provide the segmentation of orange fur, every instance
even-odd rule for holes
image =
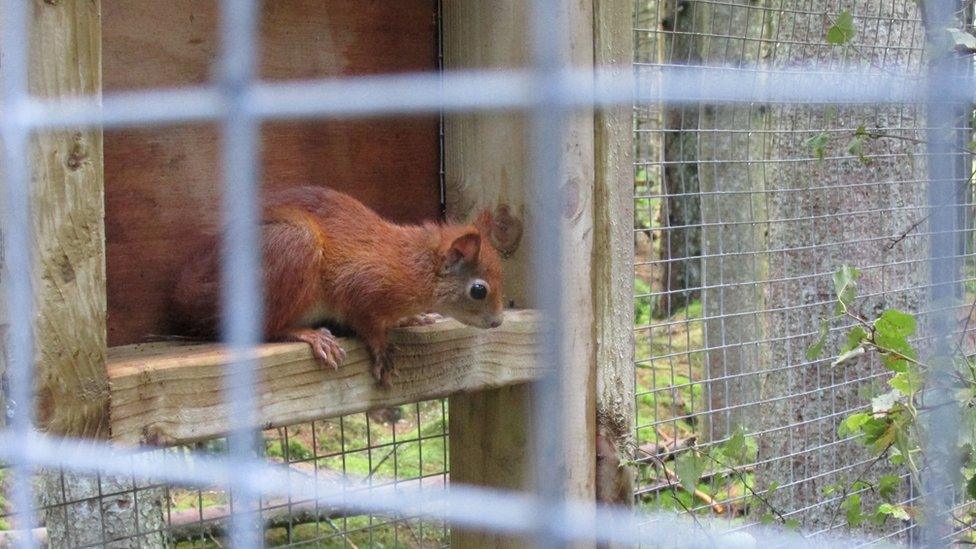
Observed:
[[[491,213],[484,211],[472,225],[426,223],[420,226],[404,226],[391,223],[348,195],[321,187],[296,187],[269,196],[264,205],[262,219],[262,248],[265,296],[265,335],[268,340],[296,339],[307,340],[309,327],[300,323],[312,310],[330,311],[343,324],[353,329],[371,349],[376,365],[374,372],[385,377],[392,369],[386,332],[403,318],[431,311],[457,317],[460,321],[485,327],[499,323],[502,306],[502,276],[500,260],[486,235],[491,225]],[[213,235],[184,267],[177,282],[174,298],[176,320],[190,333],[213,337],[219,325],[219,247]],[[486,300],[474,300],[467,296],[472,279],[485,281],[490,289]]]

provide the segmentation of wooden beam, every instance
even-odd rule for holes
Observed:
[[[633,313],[634,247],[633,224],[634,214],[632,106],[620,105],[597,110],[595,121],[594,255],[593,260],[594,326],[597,345],[597,499],[604,503],[632,505],[635,475],[633,467],[622,465],[633,460],[635,452],[634,431],[635,398]],[[593,0],[594,60],[595,66],[620,78],[633,73],[633,3],[628,0]]]
[[[394,359],[401,372],[390,390],[379,388],[369,372],[371,360],[363,344],[354,339],[342,340],[347,362],[336,371],[322,369],[313,359],[306,343],[267,344],[258,348],[258,415],[262,428],[292,425],[358,412],[531,381],[540,375],[535,348],[537,320],[534,311],[509,311],[502,326],[491,330],[474,329],[448,319],[432,325],[394,330],[390,338],[397,348]],[[109,349],[108,371],[111,390],[112,441],[127,444],[172,445],[223,436],[229,429],[228,411],[223,402],[222,377],[226,371],[227,355],[219,344],[186,344],[167,342],[134,345]]]
[[[49,432],[78,437],[99,437],[107,435],[106,413],[109,393],[105,371],[106,341],[106,291],[104,233],[102,132],[96,129],[39,133],[31,142],[35,254],[38,275],[35,281],[37,314],[36,319],[38,424]],[[58,3],[34,1],[31,27],[29,81],[31,94],[47,98],[101,94],[101,57],[100,2],[73,0]]]
[[[514,114],[490,113],[451,114],[445,118],[445,172],[448,215],[466,219],[483,206],[508,212],[528,236],[541,221],[534,216],[544,201],[559,200],[563,219],[550,221],[564,224],[562,278],[566,316],[558,320],[565,337],[564,387],[566,392],[561,409],[552,411],[563,422],[564,442],[570,451],[553,457],[552,466],[565,472],[567,497],[593,500],[595,479],[595,355],[592,280],[593,240],[594,120],[592,111],[580,110],[571,120],[562,134],[565,176],[558,196],[542,195],[535,186],[527,156],[532,147],[525,118]],[[512,387],[501,390],[453,397],[450,402],[452,481],[506,489],[531,490],[531,387]],[[528,4],[515,0],[447,0],[442,3],[444,70],[528,67]],[[561,44],[568,59],[577,69],[593,67],[593,14],[591,2],[574,2],[563,5],[551,24],[560,26]],[[530,272],[539,251],[531,248],[528,237],[521,238],[522,245],[509,250],[505,265],[506,297],[520,306],[535,306]],[[452,529],[452,545],[460,547],[523,546],[525,541],[488,532],[474,532]]]
[[[100,129],[79,129],[40,132],[31,137],[30,152],[34,240],[34,278],[37,425],[48,433],[76,438],[108,438],[108,381],[106,371],[106,302],[103,139]],[[133,539],[142,548],[164,547],[161,488],[151,488],[130,494],[131,477],[90,476],[43,469],[38,487],[38,505],[45,509],[47,544],[53,547],[94,544],[112,545],[116,540]],[[77,96],[98,97],[102,90],[101,2],[97,0],[23,0],[31,3],[28,86],[32,95],[53,100]],[[98,498],[102,491],[120,494],[97,505],[67,505],[65,494],[78,501]]]
[[[446,116],[444,122],[444,155],[447,215],[453,218],[470,219],[479,208],[503,209],[520,225],[531,220],[531,199],[527,196],[528,164],[527,119],[514,113],[459,113]],[[531,490],[529,425],[531,419],[530,386],[520,385],[495,390],[452,396],[449,401],[450,467],[452,482],[510,490]],[[526,66],[528,60],[527,37],[528,4],[517,0],[443,0],[442,5],[442,45],[444,70],[513,68]],[[531,306],[530,270],[531,252],[522,237],[520,245],[509,243],[504,264],[506,300],[516,306]],[[451,546],[477,549],[520,546],[518,539],[489,532],[478,532],[451,528]]]

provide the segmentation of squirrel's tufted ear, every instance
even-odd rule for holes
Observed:
[[[481,236],[476,232],[467,232],[454,239],[447,251],[446,258],[446,266],[453,266],[461,262],[472,263],[476,263],[479,257],[481,242]]]

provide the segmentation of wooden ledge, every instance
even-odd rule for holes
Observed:
[[[537,312],[526,310],[507,312],[502,327],[490,330],[471,328],[449,319],[432,325],[393,330],[391,341],[398,347],[394,357],[400,372],[391,389],[381,389],[369,373],[370,357],[362,343],[355,339],[342,340],[348,358],[338,371],[324,370],[314,361],[305,343],[265,344],[258,349],[260,385],[257,390],[261,429],[289,425],[451,395],[528,382],[537,379],[541,373],[536,361]],[[227,355],[220,345],[164,342],[109,348],[107,369],[111,391],[110,413],[112,441],[127,444],[172,445],[222,436],[228,431],[227,409],[222,400],[223,376]]]

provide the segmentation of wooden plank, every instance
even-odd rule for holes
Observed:
[[[568,390],[562,409],[552,411],[564,422],[565,444],[571,451],[553,458],[552,466],[563,469],[567,482],[567,497],[593,499],[595,468],[595,359],[591,270],[593,243],[593,112],[582,112],[570,122],[564,137],[566,179],[561,197],[540,196],[533,184],[527,156],[531,146],[524,116],[494,113],[452,114],[445,119],[445,151],[447,215],[464,219],[479,207],[505,208],[530,234],[538,220],[532,217],[544,199],[563,201],[564,245],[563,284],[567,315],[559,324],[566,337],[565,386]],[[530,489],[531,443],[530,387],[513,387],[495,391],[451,397],[451,481],[509,489]],[[450,0],[443,3],[444,69],[527,67],[528,5],[512,0]],[[593,62],[593,14],[589,2],[566,4],[556,23],[565,26],[563,46],[574,66],[591,67]],[[520,306],[533,306],[530,268],[535,254],[523,237],[521,246],[513,250],[505,262],[506,297]],[[526,541],[489,533],[452,530],[452,545],[462,547],[524,546]]]
[[[106,408],[109,394],[105,370],[106,326],[102,138],[100,130],[68,130],[37,135],[31,142],[35,254],[39,275],[35,283],[37,314],[36,322],[38,414],[38,424],[51,433],[81,437],[107,436]],[[34,2],[30,47],[29,83],[32,94],[48,98],[101,94],[101,47],[99,2],[74,0],[58,3]]]
[[[597,349],[597,462],[596,485],[597,501],[632,506],[635,470],[624,464],[633,460],[635,452],[634,429],[635,400],[633,311],[634,247],[632,226],[634,217],[632,107],[626,104],[597,110],[595,121],[595,159],[593,284]],[[633,4],[627,0],[594,0],[594,61],[597,68],[620,78],[633,73]]]
[[[106,299],[104,209],[103,137],[100,130],[76,130],[38,133],[31,142],[35,254],[38,269],[35,281],[38,413],[38,426],[52,434],[81,438],[101,438],[109,436],[107,412],[109,392],[106,370]],[[153,488],[131,493],[132,479],[41,470],[37,487],[38,507],[45,509],[46,541],[52,548],[86,543],[111,545],[121,539],[133,540],[142,548],[164,547],[161,489]],[[32,0],[29,79],[31,93],[48,98],[101,95],[101,6],[99,0],[74,0],[50,1]],[[65,493],[78,500],[96,501],[102,492],[119,494],[96,505],[65,505]]]
[[[516,114],[494,113],[449,114],[444,121],[445,146],[444,153],[447,215],[454,218],[470,218],[478,208],[504,206],[519,221],[526,219],[528,163],[527,128],[525,118]],[[512,490],[525,490],[531,487],[531,467],[529,423],[531,418],[530,387],[524,385],[454,396],[449,400],[450,466],[452,482]],[[444,70],[524,67],[528,61],[527,36],[528,7],[525,3],[511,0],[443,0],[442,6]],[[525,246],[520,246],[510,252],[504,263],[506,299],[516,306],[527,306],[531,298],[529,256]],[[524,544],[519,539],[490,532],[478,532],[451,528],[451,546],[469,548],[516,547]]]
[[[216,222],[219,200],[219,136],[214,125],[187,125],[167,128],[114,130],[106,134],[106,189],[109,346],[146,341],[149,334],[169,333],[167,304],[178,267],[185,257],[187,241],[195,239],[202,229]],[[416,222],[440,218],[438,118],[430,116],[266,123],[262,132],[262,179],[267,189],[306,184],[325,185],[347,192],[396,222]],[[434,71],[437,67],[435,3],[431,0],[290,0],[286,2],[264,2],[261,29],[261,76],[274,81],[409,71]],[[108,2],[104,7],[105,87],[108,91],[207,84],[210,79],[217,50],[217,8],[214,0],[132,0],[128,2]]]
[[[262,428],[291,425],[368,410],[531,381],[539,376],[535,347],[537,321],[534,311],[509,311],[502,326],[488,331],[463,326],[454,320],[444,320],[433,325],[394,330],[390,338],[398,349],[393,357],[401,372],[390,390],[379,388],[369,372],[372,363],[364,346],[354,338],[342,341],[347,353],[346,363],[337,371],[322,369],[312,358],[308,345],[300,343],[263,344],[257,351],[260,364],[258,371],[259,418]],[[167,445],[202,440],[226,434],[229,424],[222,398],[222,380],[228,355],[216,344],[184,344],[165,342],[110,348],[108,370],[112,394],[111,405],[112,440],[117,443]]]

